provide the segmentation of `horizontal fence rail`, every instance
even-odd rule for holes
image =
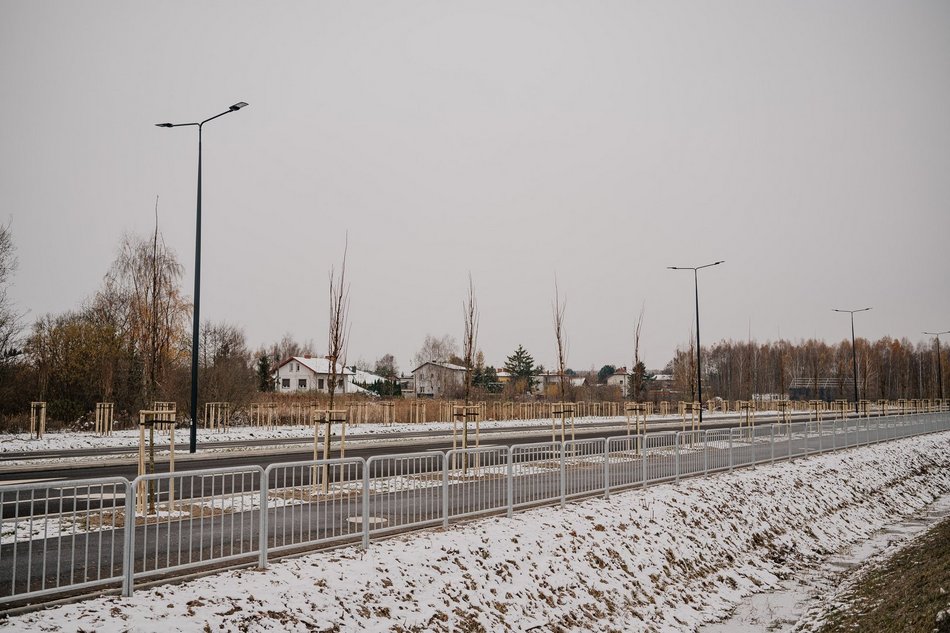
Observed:
[[[1,485],[2,537],[0,541],[0,608],[102,588],[119,589],[130,596],[137,580],[158,579],[235,564],[255,564],[264,569],[271,558],[343,543],[369,544],[372,538],[487,515],[512,514],[514,510],[558,503],[688,477],[792,459],[950,429],[950,412],[863,418],[782,422],[723,429],[672,431],[604,438],[468,448],[380,456],[283,463],[144,475],[131,480],[111,478]]]

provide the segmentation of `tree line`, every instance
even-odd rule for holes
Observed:
[[[186,411],[190,396],[191,305],[183,290],[183,268],[173,251],[166,246],[157,225],[148,236],[125,235],[97,291],[74,310],[41,316],[28,326],[7,293],[18,265],[10,225],[0,225],[0,415],[22,414],[33,400],[47,401],[50,419],[73,422],[94,409],[95,402],[114,402],[118,413],[128,415],[151,406],[154,401],[175,401]],[[811,339],[799,342],[722,341],[703,348],[704,395],[732,400],[749,399],[758,394],[786,395],[793,380],[836,383],[841,397],[850,397],[852,380],[851,341],[833,344]],[[204,322],[199,339],[199,385],[202,401],[228,401],[238,408],[274,387],[272,374],[283,359],[317,352],[312,341],[298,342],[289,335],[272,344],[251,351],[242,328],[229,322]],[[940,366],[934,341],[916,342],[886,337],[878,340],[856,339],[860,396],[867,399],[936,398],[940,396]],[[544,370],[520,345],[504,362],[509,379],[504,384],[476,346],[477,311],[470,281],[465,339],[461,355],[453,337],[427,337],[413,360],[412,369],[431,359],[471,367],[459,396],[516,398],[529,396]],[[695,350],[692,344],[678,348],[663,372],[672,375],[672,389],[662,399],[694,399],[696,392]],[[336,329],[331,328],[328,346],[345,366],[347,288],[343,276],[345,262],[335,283],[331,270],[331,305],[336,306]],[[398,396],[400,371],[392,354],[383,355],[372,365],[361,360],[353,364],[382,376],[386,380],[370,388],[385,397]],[[612,396],[598,387],[614,367],[604,366],[599,377],[592,371],[586,386],[576,389],[563,379],[546,398],[587,399]],[[653,375],[638,357],[639,320],[628,397],[635,400],[656,399]],[[563,351],[563,304],[556,293],[553,308],[556,337]],[[575,375],[560,352],[556,371],[560,378]],[[950,372],[943,372],[944,393],[950,395]],[[942,349],[942,366],[948,369],[948,350]]]
[[[754,341],[722,341],[702,348],[703,387],[704,395],[732,400],[750,399],[757,394],[787,395],[793,380],[814,390],[825,381],[830,381],[841,398],[851,399],[853,395],[852,343],[848,339],[835,344],[813,339],[796,342],[784,340],[761,343]],[[874,341],[859,337],[855,341],[859,397],[867,400],[928,399],[939,398],[941,393],[939,381],[942,373],[944,395],[950,396],[947,371],[950,357],[946,348],[941,347],[939,360],[935,341],[913,342],[906,338],[884,337]],[[672,374],[676,390],[686,399],[694,399],[696,390],[695,347],[691,345],[678,348],[664,372]]]

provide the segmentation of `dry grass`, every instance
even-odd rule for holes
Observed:
[[[822,633],[836,633],[858,631],[865,633],[931,632],[950,633],[950,613],[938,624],[937,617],[941,611],[950,611],[950,519],[946,519],[918,539],[866,573],[840,597],[841,605],[827,615],[825,625],[818,630]]]

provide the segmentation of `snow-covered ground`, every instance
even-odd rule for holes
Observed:
[[[751,594],[778,586],[784,580],[813,568],[829,555],[923,508],[950,490],[950,432],[686,481],[569,505],[566,509],[544,508],[516,514],[513,519],[495,518],[458,525],[448,531],[432,530],[373,543],[366,552],[353,546],[275,563],[267,570],[228,571],[185,583],[137,591],[132,598],[106,597],[9,618],[1,624],[6,630],[187,631],[228,630],[261,631],[559,631],[564,630],[673,631],[696,630],[701,623],[721,619]]]
[[[870,538],[849,546],[827,558],[818,566],[782,580],[778,587],[752,596],[742,601],[726,620],[700,627],[700,633],[780,633],[820,630],[828,611],[841,603],[839,598],[863,572],[883,561],[935,525],[937,521],[950,515],[950,494],[946,494],[919,514],[914,514],[877,532]]]

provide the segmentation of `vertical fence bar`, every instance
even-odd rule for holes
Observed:
[[[560,442],[560,460],[559,464],[560,470],[560,506],[563,510],[565,506],[566,500],[566,462],[565,464],[566,456],[566,442]]]
[[[770,464],[774,464],[775,460],[775,425],[774,423],[770,425]]]

